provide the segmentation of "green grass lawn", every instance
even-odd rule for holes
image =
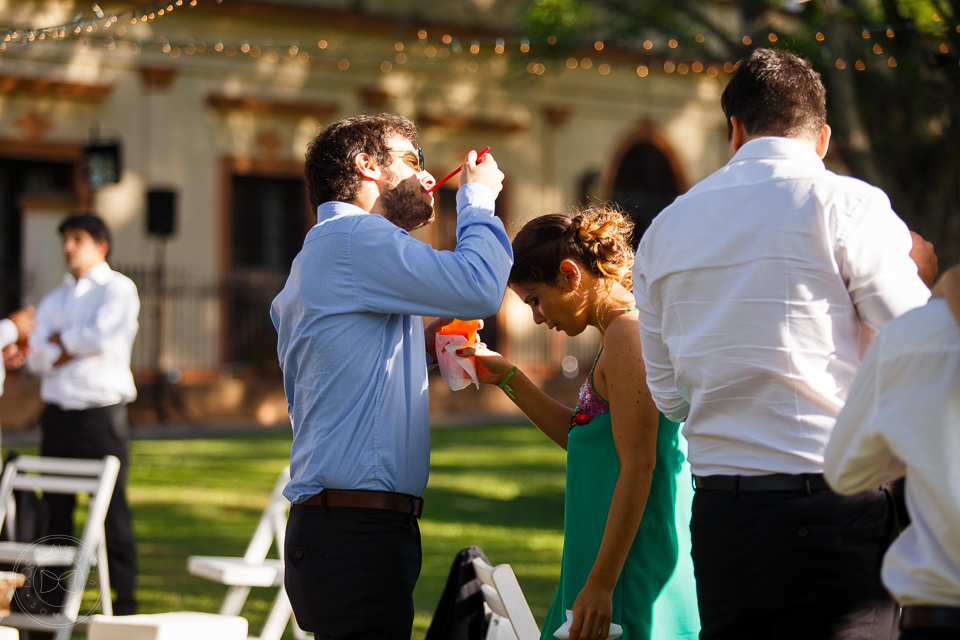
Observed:
[[[432,432],[431,472],[422,521],[423,568],[415,593],[416,614],[413,638],[424,638],[456,551],[472,544],[482,547],[493,564],[511,563],[538,622],[543,620],[557,587],[561,560],[565,453],[530,426],[439,429]],[[140,569],[138,592],[143,613],[184,610],[217,612],[226,587],[187,574],[186,561],[188,555],[242,555],[281,468],[287,463],[291,441],[288,435],[260,434],[225,438],[173,440],[140,440],[132,442],[128,495],[132,504],[139,547]],[[275,594],[270,589],[254,589],[243,614],[251,621],[251,631],[257,633]],[[293,638],[289,628],[284,638]]]

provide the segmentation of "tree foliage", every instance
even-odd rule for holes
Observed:
[[[535,0],[526,13],[527,27],[541,38],[556,37],[552,51],[561,56],[599,40],[618,43],[623,54],[662,63],[668,61],[735,62],[757,46],[787,47],[807,57],[821,74],[828,89],[828,118],[834,130],[833,150],[854,175],[885,189],[895,209],[912,228],[935,244],[943,268],[960,260],[960,23],[960,0],[671,0]],[[641,45],[646,41],[653,45],[648,50]]]

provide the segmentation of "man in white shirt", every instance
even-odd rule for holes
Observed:
[[[110,582],[117,594],[113,613],[120,615],[135,613],[136,548],[125,491],[128,456],[126,404],[135,399],[136,391],[130,368],[131,351],[138,327],[139,301],[136,287],[130,279],[112,270],[105,261],[111,245],[107,226],[96,216],[86,214],[68,217],[60,226],[65,259],[69,269],[60,286],[45,295],[37,307],[37,326],[29,341],[33,351],[27,361],[28,368],[42,375],[41,397],[47,404],[41,416],[42,437],[41,456],[99,459],[108,454],[120,458],[121,467],[105,523]],[[47,495],[51,508],[50,535],[73,537],[73,495]]]
[[[647,382],[658,407],[672,420],[683,421],[697,487],[691,527],[703,640],[723,638],[891,638],[895,633],[897,609],[879,581],[877,562],[897,530],[886,490],[876,489],[848,498],[831,493],[822,476],[824,448],[858,369],[862,326],[878,332],[888,320],[925,303],[929,295],[910,256],[912,236],[879,188],[827,171],[822,163],[830,140],[822,81],[805,60],[785,50],[757,49],[737,67],[720,101],[729,122],[731,162],[681,196],[656,218],[638,246],[634,277]]]
[[[960,467],[956,464],[960,456],[960,329],[938,287],[928,304],[892,321],[871,345],[826,449],[824,474],[832,487],[841,494],[855,493],[906,476],[906,503],[912,522],[890,548],[883,561],[882,576],[884,583],[902,607],[901,640],[930,640],[960,637]],[[953,277],[960,277],[960,267],[953,268]]]

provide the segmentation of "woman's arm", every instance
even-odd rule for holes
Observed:
[[[550,397],[527,378],[519,368],[509,380],[508,385],[511,391],[508,396],[538,429],[566,451],[568,432],[574,411]],[[514,367],[502,356],[481,346],[476,348],[466,348],[457,353],[465,357],[475,356],[478,379],[485,384],[501,385]]]
[[[574,617],[569,638],[605,638],[612,615],[612,594],[637,532],[647,499],[656,462],[657,433],[659,414],[646,384],[636,314],[629,314],[616,319],[606,331],[605,348],[595,371],[595,384],[599,393],[609,399],[612,424],[612,432],[619,462],[620,470],[611,503],[599,552],[590,574],[573,607]]]

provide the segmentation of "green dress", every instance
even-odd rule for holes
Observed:
[[[613,622],[623,626],[625,640],[652,640],[696,639],[700,629],[691,551],[690,522],[693,493],[690,468],[685,459],[686,443],[680,434],[679,425],[668,420],[661,414],[658,427],[656,465],[642,520],[613,594]],[[559,588],[542,628],[542,640],[553,639],[553,633],[566,621],[565,611],[570,609],[586,581],[598,554],[619,470],[608,404],[592,388],[595,363],[582,390],[569,434],[567,456],[563,552]]]

